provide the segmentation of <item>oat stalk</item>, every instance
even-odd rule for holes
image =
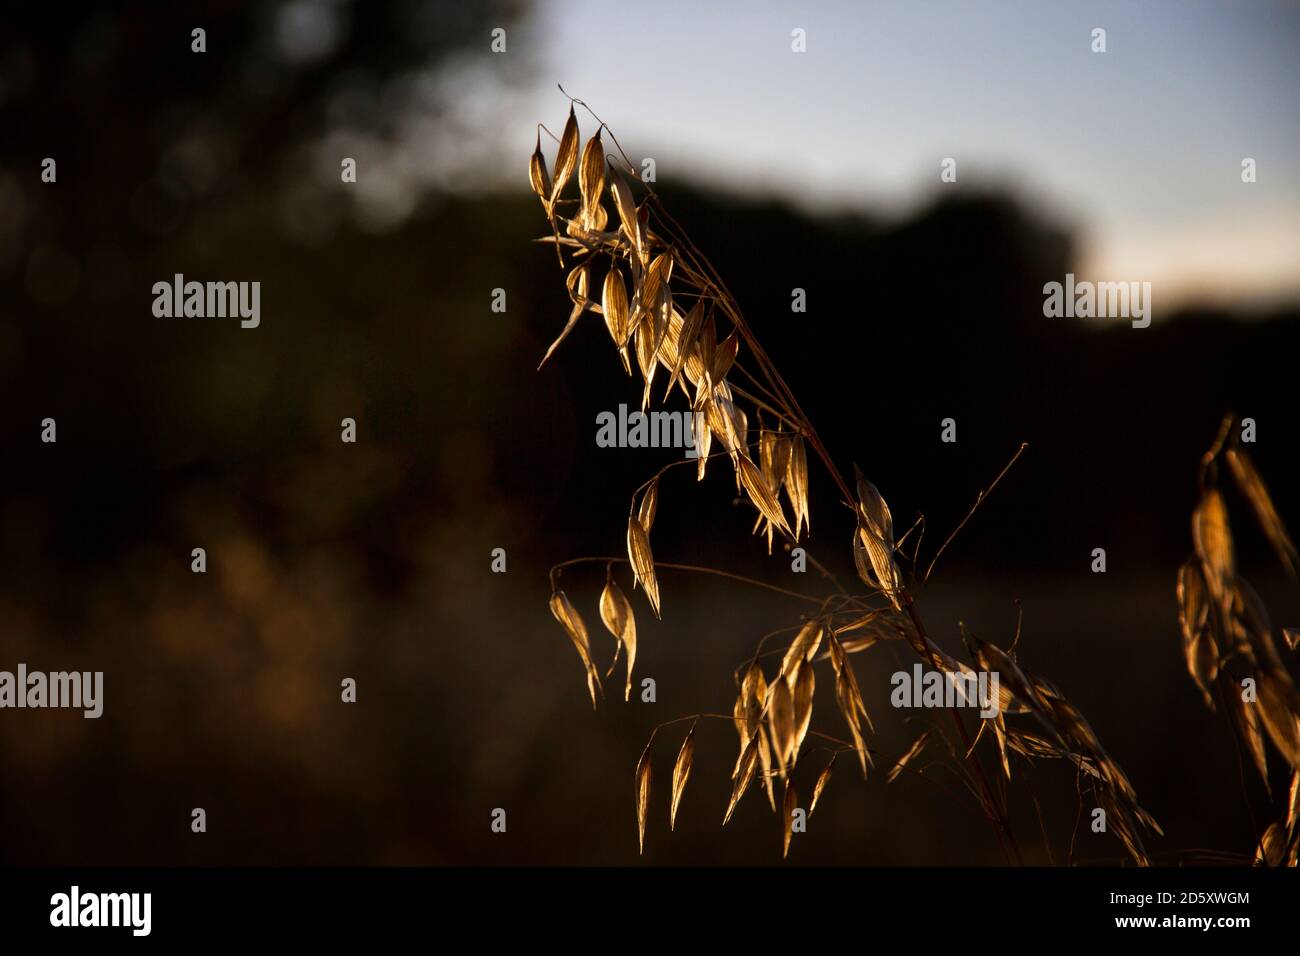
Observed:
[[[975,668],[948,655],[931,641],[900,564],[904,535],[896,541],[890,508],[879,490],[856,469],[852,483],[835,464],[816,429],[747,321],[721,275],[646,183],[639,202],[628,179],[636,170],[612,131],[582,100],[572,99],[551,175],[539,142],[530,160],[530,180],[543,206],[552,234],[537,241],[555,244],[572,307],[567,321],[541,361],[544,366],[585,313],[601,316],[626,374],[640,373],[643,409],[679,394],[701,425],[695,437],[698,459],[672,463],[647,480],[631,497],[627,529],[628,557],[578,557],[551,568],[552,607],[579,649],[591,685],[595,673],[580,617],[557,586],[561,570],[584,563],[605,563],[608,592],[614,563],[630,565],[632,588],[642,590],[656,618],[663,612],[657,569],[674,569],[724,577],[818,605],[818,612],[762,638],[737,679],[738,695],[730,718],[740,739],[726,820],[756,780],[777,812],[774,780],[781,781],[788,805],[795,792],[791,780],[811,736],[826,737],[809,726],[818,684],[827,689],[850,735],[841,745],[853,753],[864,777],[875,763],[866,737],[874,731],[849,656],[885,641],[904,640],[924,663],[950,676],[973,675]],[[700,481],[713,461],[730,460],[737,491],[755,510],[754,532],[794,548],[810,531],[809,452],[835,484],[842,503],[854,517],[851,553],[864,593],[853,593],[808,555],[833,591],[820,598],[711,568],[657,561],[650,546],[662,478],[670,468],[693,463]],[[1159,828],[1138,805],[1127,779],[1103,750],[1086,722],[1053,685],[1021,668],[1013,653],[967,636],[973,665],[1004,674],[999,716],[972,738],[956,707],[949,710],[957,739],[946,741],[966,790],[974,795],[1010,861],[1023,861],[1008,815],[1009,755],[1066,759],[1090,782],[1134,861],[1148,862],[1138,830]],[[648,743],[636,768],[638,825],[642,846],[652,758]],[[675,822],[695,748],[694,726],[673,773],[672,815]],[[616,639],[615,660],[627,641],[625,611],[615,598],[602,598],[602,616]],[[774,674],[765,671],[763,646],[770,636],[797,629]],[[1022,445],[934,556],[922,585],[940,556],[1025,449]],[[992,741],[1002,773],[998,795],[976,749],[984,738]],[[580,105],[599,126],[581,149],[576,110]],[[819,798],[829,780],[828,767],[807,790]],[[893,776],[921,750],[916,746],[893,766]],[[818,680],[814,665],[828,661],[832,672]],[[912,560],[913,580],[922,537],[918,533]],[[565,196],[577,170],[577,197]],[[784,846],[789,850],[789,819],[783,821]],[[634,647],[628,647],[628,687]],[[606,137],[616,153],[605,154]]]

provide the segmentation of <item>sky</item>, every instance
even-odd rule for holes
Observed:
[[[856,2],[802,2],[542,0],[532,23],[536,79],[510,111],[509,126],[530,147],[537,118],[559,131],[568,105],[555,83],[591,104],[634,157],[653,156],[659,180],[680,177],[737,191],[781,196],[812,208],[902,216],[946,190],[1011,189],[1033,210],[1073,228],[1080,243],[1079,279],[1151,282],[1166,306],[1193,299],[1249,309],[1300,295],[1300,2],[1155,0],[1083,3],[1034,0]],[[956,159],[957,183],[940,184],[940,163]],[[1257,182],[1243,183],[1240,168],[1245,157],[1255,159]],[[792,30],[806,30],[806,53],[792,53]],[[1106,53],[1092,52],[1093,29],[1106,30]]]

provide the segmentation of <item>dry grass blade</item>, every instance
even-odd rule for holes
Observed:
[[[578,156],[579,131],[574,108],[571,104],[569,116],[561,136],[556,159],[554,178],[550,196],[550,202],[552,206],[559,197],[573,172]]]
[[[838,757],[838,753],[833,753],[829,761],[818,777],[815,784],[809,811],[809,816],[813,813],[822,793],[830,779],[836,762]]]
[[[899,759],[890,770],[886,778],[886,784],[892,783],[900,775],[910,762],[920,754],[928,740],[930,731],[926,730],[917,738],[909,748]]]
[[[797,794],[788,778],[785,784],[785,791],[783,803],[783,859],[787,858],[793,831],[793,815],[797,808]]]
[[[589,691],[594,709],[596,705],[597,688],[601,686],[599,676],[591,660],[588,633],[583,619],[562,590],[556,590],[550,600],[550,608],[553,615],[565,629],[578,651],[586,672]]]
[[[608,579],[600,597],[599,608],[602,621],[606,627],[616,638],[626,653],[626,671],[625,700],[629,700],[637,648],[636,626],[633,609],[628,599],[611,575]]]
[[[675,830],[675,820],[681,799],[692,768],[695,743],[696,724],[693,723],[679,751],[673,770],[671,803],[670,808],[670,830]]]
[[[651,768],[650,757],[654,734],[652,734],[643,751],[637,764],[635,772],[636,804],[639,844],[639,853],[643,853],[646,827],[651,779]]]
[[[644,527],[635,515],[629,518],[628,537],[628,547],[629,559],[637,581],[642,586],[656,618],[660,618],[660,604],[659,589],[647,533]]]
[[[1275,507],[1265,484],[1247,453],[1239,448],[1229,448],[1226,453],[1232,474],[1238,486],[1251,505],[1262,529],[1277,553],[1281,562],[1294,579],[1300,571],[1300,557],[1290,536]]]

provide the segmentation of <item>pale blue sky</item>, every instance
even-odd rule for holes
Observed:
[[[550,0],[539,5],[530,42],[539,43],[537,89],[508,118],[525,141],[538,117],[558,128],[568,105],[553,83],[590,102],[633,154],[654,156],[661,180],[676,176],[780,195],[821,207],[853,206],[901,214],[939,189],[1011,186],[1031,205],[1076,227],[1082,244],[1082,277],[1155,281],[1165,300],[1211,296],[1244,305],[1300,292],[1300,2],[1169,0],[1077,3],[1046,0],[833,2]],[[958,161],[958,184],[939,186],[939,161],[950,156]],[[1242,184],[1239,164],[1247,155],[1258,161],[1258,183]],[[791,53],[791,29],[807,30],[807,53]],[[1107,29],[1107,53],[1090,50],[1092,28]]]

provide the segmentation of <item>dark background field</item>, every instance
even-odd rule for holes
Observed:
[[[595,414],[637,400],[596,317],[586,318],[547,370],[533,370],[568,311],[563,285],[523,173],[532,142],[509,143],[520,173],[509,190],[422,189],[410,215],[383,229],[311,151],[340,120],[331,98],[359,75],[381,85],[420,63],[487,60],[485,33],[500,22],[527,34],[527,11],[512,4],[369,4],[330,58],[297,67],[276,55],[266,8],[202,3],[210,51],[198,66],[188,50],[191,13],[14,9],[0,38],[0,448],[0,668],[104,670],[104,718],[54,711],[0,711],[0,859],[13,863],[623,864],[637,860],[631,771],[650,731],[662,719],[731,708],[731,671],[763,632],[797,621],[798,604],[739,585],[663,572],[664,621],[653,624],[638,594],[639,674],[657,679],[658,703],[608,701],[592,713],[575,653],[547,610],[549,565],[582,554],[621,554],[628,494],[670,453],[595,447]],[[1269,805],[1256,779],[1242,780],[1226,724],[1205,710],[1183,668],[1172,586],[1189,546],[1196,463],[1228,410],[1259,423],[1254,455],[1290,524],[1300,522],[1293,367],[1300,339],[1300,310],[1245,314],[1190,310],[1143,330],[1043,318],[1041,285],[1074,267],[1075,237],[1013,192],[965,191],[897,219],[856,211],[820,217],[666,176],[658,191],[722,272],[844,471],[856,461],[887,496],[899,524],[924,511],[929,554],[1023,441],[1029,449],[946,555],[920,602],[935,639],[956,652],[958,620],[1005,646],[1023,607],[1022,661],[1052,678],[1085,714],[1169,835],[1150,847],[1161,862],[1187,861],[1203,848],[1247,854]],[[842,761],[793,863],[966,864],[998,860],[991,833],[945,777],[861,782]],[[667,832],[666,783],[682,725],[660,738],[646,862],[776,863],[781,829],[754,793],[722,830],[735,732],[716,720],[701,725],[695,774],[674,835]],[[716,566],[815,592],[748,533],[751,520],[721,467],[706,482],[666,481],[653,539],[659,559]],[[151,285],[173,275],[262,282],[262,324],[153,318]],[[1296,587],[1275,573],[1265,541],[1236,509],[1243,566],[1282,626],[1300,623]],[[919,727],[886,705],[892,650],[857,659],[882,752],[901,752]],[[1074,775],[1046,765],[1031,772],[1056,861],[1064,859],[1076,810]],[[813,553],[849,577],[848,527],[824,474],[812,485]],[[601,569],[564,576],[594,631]],[[1031,805],[1019,799],[1016,824],[1031,861],[1049,862]],[[1082,828],[1076,859],[1117,860],[1119,844]],[[361,108],[346,119],[382,140],[393,117]],[[839,718],[825,700],[813,725],[838,734]],[[39,183],[42,157],[58,156],[58,184]],[[190,574],[190,548],[207,548],[209,573]],[[492,548],[508,549],[508,574],[488,573]],[[358,444],[339,443],[342,417],[358,420]],[[209,833],[190,833],[190,808],[207,809]],[[808,289],[808,313],[789,313],[793,286]],[[359,681],[358,704],[338,701],[343,677]],[[1107,549],[1108,574],[1089,573],[1092,548]],[[57,419],[58,444],[41,444],[39,421]],[[957,444],[939,442],[940,419],[957,419]],[[509,811],[507,834],[488,831],[494,807]],[[495,287],[507,289],[508,312],[488,310]],[[552,83],[525,70],[510,84]]]

